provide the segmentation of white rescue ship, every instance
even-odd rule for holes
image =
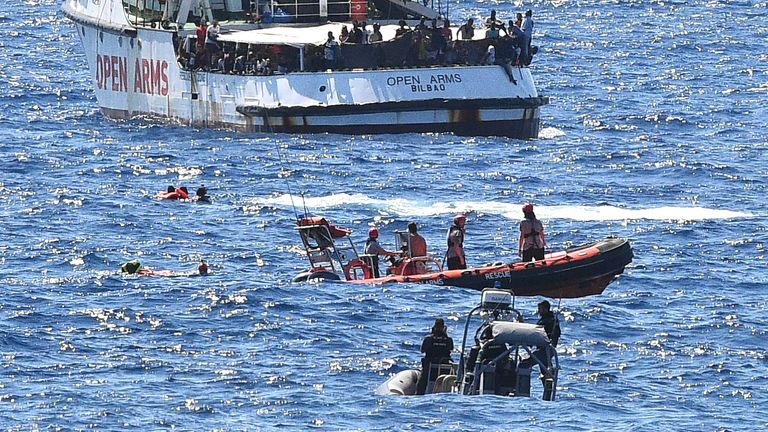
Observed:
[[[126,0],[64,0],[63,11],[74,22],[83,44],[100,109],[109,118],[128,119],[140,116],[172,121],[195,127],[213,127],[255,132],[371,134],[413,132],[450,132],[462,135],[493,135],[527,139],[537,137],[540,125],[540,107],[549,101],[538,94],[529,67],[530,59],[520,56],[521,39],[508,36],[485,38],[486,29],[476,28],[473,39],[459,40],[456,27],[450,27],[452,40],[442,40],[432,29],[431,19],[441,17],[437,11],[408,0],[274,0],[266,5],[247,0]],[[381,41],[325,45],[330,31],[337,42],[343,25],[353,33],[353,21],[366,21],[368,37],[375,22],[380,29]],[[220,35],[205,42],[198,39],[200,20],[221,22]],[[427,17],[426,26],[416,24],[419,17]],[[401,31],[400,19],[410,23]]]

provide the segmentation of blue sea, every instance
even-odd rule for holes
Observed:
[[[0,12],[0,428],[4,430],[469,430],[518,430],[747,431],[768,429],[766,198],[768,191],[768,4],[764,1],[451,1],[451,21],[484,17],[494,8],[504,20],[531,7],[536,21],[534,44],[541,47],[532,67],[540,92],[552,99],[543,109],[541,138],[531,141],[432,134],[353,136],[245,134],[218,130],[199,130],[145,120],[111,121],[99,112],[78,35],[55,1],[9,0]],[[443,394],[418,397],[378,397],[373,390],[393,373],[419,365],[419,344],[437,317],[446,317],[450,336],[460,343],[466,313],[480,300],[477,291],[422,285],[295,284],[290,279],[308,266],[293,226],[296,213],[318,214],[352,230],[360,248],[370,225],[379,227],[385,247],[394,248],[392,232],[415,220],[437,256],[444,254],[445,232],[455,212],[468,212],[466,251],[471,265],[516,258],[517,221],[524,202],[533,202],[553,250],[617,235],[631,240],[636,258],[601,296],[554,301],[564,331],[558,349],[562,369],[556,402],[495,396],[465,397]],[[137,277],[118,274],[120,264],[133,258],[154,269],[193,271],[202,257],[212,266],[209,277]],[[205,184],[213,198],[212,205],[156,201],[154,194],[172,184],[193,189]],[[516,304],[532,322],[538,298],[517,298]]]

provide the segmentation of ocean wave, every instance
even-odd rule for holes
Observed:
[[[521,219],[521,208],[524,203],[508,203],[485,201],[429,202],[397,198],[391,199],[376,199],[363,194],[340,193],[325,196],[297,198],[287,194],[271,197],[252,199],[253,205],[277,206],[284,207],[296,204],[315,212],[331,209],[338,209],[347,206],[364,206],[376,213],[401,217],[422,217],[454,214],[460,212],[498,215],[511,219]],[[590,206],[578,205],[535,205],[536,216],[542,219],[567,219],[581,221],[638,220],[642,219],[649,220],[696,221],[752,218],[756,216],[749,212],[708,208],[697,206],[686,207],[664,206],[645,208],[629,208],[607,204]]]

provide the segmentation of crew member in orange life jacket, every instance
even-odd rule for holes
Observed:
[[[522,257],[522,261],[525,262],[544,259],[544,249],[546,246],[544,231],[542,223],[537,219],[534,213],[532,204],[528,203],[522,207],[524,218],[519,224],[520,231],[518,255]]]
[[[453,224],[449,229],[447,233],[447,243],[448,249],[446,254],[448,270],[467,269],[463,247],[463,243],[465,232],[466,215],[462,214],[457,214],[453,220]]]

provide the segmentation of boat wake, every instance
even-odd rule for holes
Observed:
[[[460,212],[474,212],[478,214],[495,214],[514,220],[519,219],[522,202],[518,203],[483,201],[429,202],[397,198],[380,200],[362,194],[353,194],[342,193],[323,196],[304,198],[304,203],[310,211],[321,212],[325,210],[355,206],[365,206],[382,215],[398,216],[403,218],[435,216]],[[693,221],[739,219],[756,217],[752,213],[692,206],[690,207],[665,206],[646,208],[628,208],[610,204],[603,204],[591,206],[575,205],[549,206],[537,204],[536,211],[538,217],[544,219],[562,219],[583,221],[632,220],[660,220]],[[273,197],[256,198],[254,204],[272,206],[290,209],[292,204],[290,195],[285,194]]]

